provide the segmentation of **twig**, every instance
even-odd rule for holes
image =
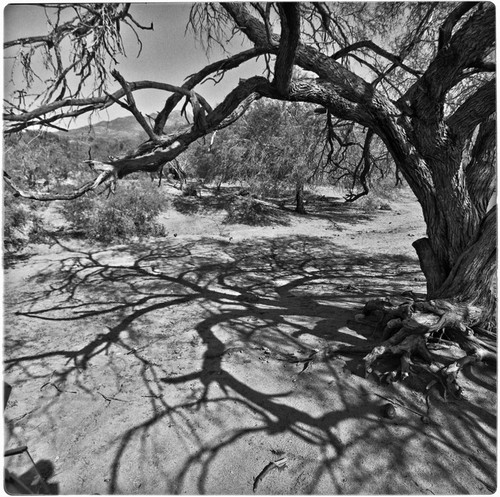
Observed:
[[[102,396],[104,400],[108,402],[108,406],[112,400],[117,401],[124,402],[128,402],[127,400],[119,399],[118,399],[114,397],[108,397],[103,394],[102,393],[98,391],[97,393]]]
[[[276,461],[269,462],[254,480],[253,489],[254,493],[257,489],[258,485],[265,475],[269,473],[271,470],[276,469],[281,470],[286,466],[287,460],[286,456]]]
[[[408,407],[400,401],[396,399],[391,399],[375,392],[370,392],[377,396],[392,403],[394,403],[407,410],[414,413],[421,417],[424,415]]]
[[[63,393],[73,393],[75,394],[79,392],[75,391],[63,390],[58,387],[58,385],[53,382],[52,381],[52,377],[54,376],[55,370],[51,375],[48,382],[47,382],[40,387],[40,391],[48,385],[50,385],[54,387],[58,392]]]

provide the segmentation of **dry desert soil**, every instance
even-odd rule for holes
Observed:
[[[4,260],[4,378],[13,388],[5,410],[5,448],[26,445],[53,493],[78,494],[490,494],[496,490],[496,371],[480,364],[461,373],[462,399],[445,400],[437,394],[430,398],[429,423],[421,421],[427,410],[425,394],[409,382],[384,384],[364,375],[360,357],[337,357],[305,363],[291,363],[283,358],[304,356],[338,342],[354,346],[377,340],[372,328],[355,320],[367,299],[394,297],[410,289],[423,297],[426,284],[410,242],[426,234],[420,208],[409,192],[391,203],[392,210],[366,209],[343,203],[327,194],[310,202],[306,217],[288,212],[289,223],[260,227],[224,224],[220,214],[201,210],[190,214],[170,210],[162,217],[168,233],[163,237],[104,247],[62,237],[50,245],[33,246],[29,254]],[[25,452],[6,459],[6,467],[34,489],[43,490]],[[391,401],[397,410],[393,419],[383,416],[383,406]]]

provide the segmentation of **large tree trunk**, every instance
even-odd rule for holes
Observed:
[[[434,297],[461,302],[465,302],[480,308],[482,312],[480,324],[490,323],[494,321],[496,313],[496,256],[497,210],[495,206],[490,209],[479,227],[475,236],[461,255],[448,275],[442,286],[436,291]]]
[[[421,266],[427,280],[427,295],[429,299],[442,298],[471,303],[484,309],[486,320],[492,318],[496,312],[494,293],[496,269],[496,207],[488,209],[488,202],[495,193],[495,158],[496,138],[493,121],[489,120],[479,127],[474,145],[469,149],[460,142],[453,147],[454,143],[446,143],[446,150],[434,145],[434,157],[425,163],[432,175],[431,189],[422,189],[419,184],[414,190],[420,200],[427,227],[427,238],[418,240],[413,244],[418,254]]]

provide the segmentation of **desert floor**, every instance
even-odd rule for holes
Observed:
[[[337,342],[354,345],[377,340],[372,328],[355,320],[367,299],[397,296],[408,289],[424,296],[425,281],[411,243],[426,232],[418,202],[408,193],[392,203],[392,210],[363,210],[326,194],[310,201],[306,217],[288,212],[289,224],[258,227],[223,224],[221,214],[201,210],[184,214],[170,209],[163,217],[168,236],[102,248],[63,237],[51,244],[35,246],[28,255],[4,259],[4,380],[14,387],[6,408],[5,448],[26,444],[54,493],[69,494],[253,494],[459,494],[490,494],[496,489],[496,371],[479,364],[460,375],[463,399],[446,401],[438,395],[431,397],[430,424],[421,422],[427,408],[424,394],[410,383],[381,384],[373,377],[364,378],[361,356],[312,361],[309,365],[284,361],[288,354],[303,356]],[[35,488],[39,485],[27,455],[8,457],[5,466]],[[269,463],[285,458],[286,465],[255,480]],[[396,405],[396,416],[391,420],[382,415],[382,406],[390,400]]]

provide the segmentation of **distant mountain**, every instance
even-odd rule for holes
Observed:
[[[94,124],[73,129],[60,134],[72,140],[86,141],[96,139],[130,142],[141,142],[148,138],[146,133],[133,116],[129,116],[107,121],[102,121]],[[185,118],[181,116],[180,111],[173,111],[169,118],[165,129],[166,133],[172,131],[180,125],[186,124]]]
[[[92,158],[97,158],[104,161],[109,155],[121,155],[132,150],[142,142],[146,141],[148,137],[146,133],[133,116],[126,117],[118,118],[108,121],[103,121],[64,132],[60,132],[56,133],[60,139],[67,140],[69,148],[79,151],[78,156],[91,154]],[[173,111],[165,128],[165,132],[168,133],[181,126],[187,124],[185,118],[181,116],[180,111]],[[89,151],[82,153],[82,150]]]

